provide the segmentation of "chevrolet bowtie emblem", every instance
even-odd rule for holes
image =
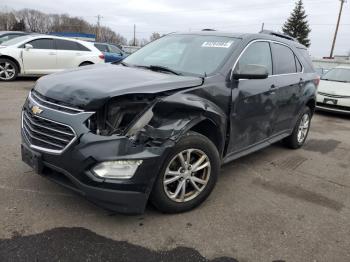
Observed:
[[[32,113],[35,115],[41,114],[43,110],[39,107],[37,106],[33,106],[31,109]]]

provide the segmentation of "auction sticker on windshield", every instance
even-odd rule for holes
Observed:
[[[229,41],[225,42],[204,42],[202,45],[202,47],[219,48],[228,48],[232,45],[234,41]]]

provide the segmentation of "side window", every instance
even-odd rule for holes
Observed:
[[[297,69],[297,72],[302,72],[302,65],[300,61],[297,57],[298,56],[295,56],[295,60]]]
[[[62,50],[79,51],[88,51],[88,49],[77,43],[73,41],[59,39],[55,39],[56,45],[57,50]],[[85,50],[81,50],[81,46],[83,49]]]
[[[267,69],[270,76],[272,73],[272,59],[270,45],[268,42],[255,42],[248,47],[240,58],[236,66],[235,71],[239,70],[239,68],[245,65],[252,64],[265,66]]]
[[[79,51],[91,51],[91,50],[79,43],[76,43],[77,47]]]
[[[288,47],[284,45],[273,43],[275,44],[272,44],[273,49],[274,69],[274,74],[285,74],[296,73],[297,71],[296,65],[295,56],[292,50]]]
[[[27,44],[31,44],[33,47],[33,49],[54,49],[53,40],[51,39],[39,39],[28,42]]]

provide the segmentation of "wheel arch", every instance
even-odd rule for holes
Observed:
[[[80,63],[79,66],[79,67],[83,65],[84,64],[91,65],[95,64],[91,61],[84,61]]]
[[[225,140],[218,127],[216,123],[215,123],[211,120],[207,118],[206,118],[193,125],[188,131],[193,131],[203,135],[213,142],[213,143],[216,147],[221,157],[223,150],[224,146],[224,142]]]
[[[22,69],[20,63],[17,61],[18,60],[10,56],[6,55],[2,55],[1,54],[0,59],[6,59],[10,60],[15,63],[18,68],[19,71],[18,72],[18,73],[22,73],[21,72]]]
[[[310,108],[312,115],[315,111],[316,105],[316,100],[315,98],[311,98],[306,102],[306,106]]]

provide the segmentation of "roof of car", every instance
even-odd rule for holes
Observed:
[[[285,37],[281,37],[267,33],[272,31],[268,31],[260,33],[236,33],[219,31],[211,30],[203,30],[205,31],[189,32],[176,32],[172,34],[176,34],[197,35],[207,35],[214,36],[229,37],[245,39],[245,38],[256,39],[263,39],[281,42],[290,45],[294,46],[298,48],[306,49],[306,47],[296,41],[287,39]]]
[[[25,34],[29,34],[31,33],[20,31],[0,31],[0,35],[7,34],[19,34],[17,33]]]

